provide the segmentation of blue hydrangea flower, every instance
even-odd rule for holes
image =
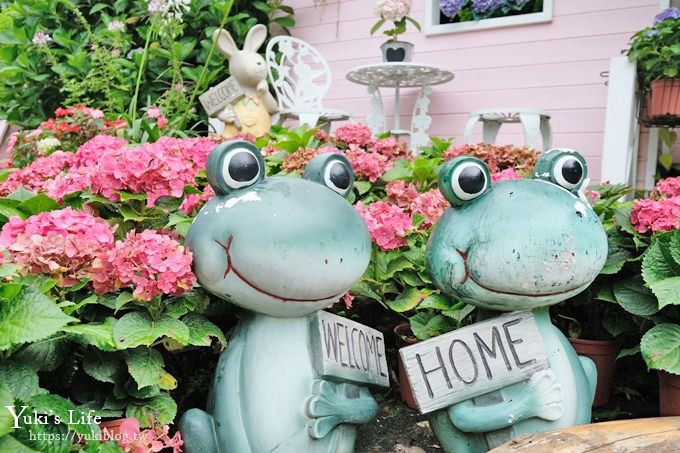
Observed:
[[[656,15],[653,25],[655,26],[662,22],[666,20],[672,20],[680,18],[680,9],[673,7],[665,9]]]
[[[440,10],[445,16],[450,18],[455,16],[462,8],[466,0],[440,0]]]
[[[472,0],[473,8],[474,12],[478,14],[484,14],[482,13],[492,12],[500,8],[505,5],[505,0]]]

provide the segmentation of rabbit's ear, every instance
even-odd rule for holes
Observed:
[[[257,24],[248,31],[245,41],[244,46],[244,50],[248,50],[253,52],[257,52],[257,51],[265,41],[267,37],[267,28],[262,24]]]
[[[213,40],[216,42],[216,46],[220,52],[229,58],[235,54],[239,51],[230,33],[223,29],[219,29],[214,32],[213,36]]]

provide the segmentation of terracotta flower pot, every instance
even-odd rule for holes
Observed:
[[[568,338],[578,355],[591,358],[595,363],[597,370],[597,384],[593,403],[593,407],[599,407],[608,403],[611,395],[613,377],[615,366],[616,358],[622,346],[621,340],[591,340]]]
[[[680,116],[680,79],[662,79],[651,82],[651,92],[648,107],[648,116],[651,118],[662,116]]]
[[[660,370],[658,373],[659,379],[659,408],[660,416],[680,416],[680,375],[677,375]]]
[[[397,353],[397,360],[400,396],[402,401],[409,407],[413,409],[418,409],[412,393],[410,384],[407,377],[400,355]],[[420,340],[413,336],[409,323],[403,323],[398,325],[393,329],[395,336],[398,349],[402,347],[418,343]]]

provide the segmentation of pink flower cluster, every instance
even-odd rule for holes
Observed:
[[[14,216],[4,225],[0,234],[0,246],[9,251],[11,259],[17,266],[18,270],[22,275],[31,274],[44,274],[52,276],[59,286],[66,287],[71,286],[89,277],[92,262],[112,250],[114,242],[113,232],[105,221],[84,212],[73,210],[69,207],[62,210],[41,213],[24,220]]]
[[[145,230],[140,233],[130,231],[124,241],[117,241],[110,253],[94,261],[92,269],[95,292],[101,294],[125,287],[134,286],[133,295],[138,300],[149,301],[154,297],[162,294],[179,295],[191,289],[196,280],[191,268],[192,254],[170,236],[150,230]]]
[[[673,230],[679,228],[680,214],[680,197],[670,197],[672,198],[652,199],[645,199],[637,200],[633,206],[630,218],[635,230],[640,233],[646,233],[650,231],[653,233]]]
[[[492,174],[491,177],[492,182],[507,180],[524,179],[514,168],[510,167]]]
[[[484,143],[466,144],[449,148],[442,156],[446,160],[462,155],[472,155],[484,161],[488,166],[489,170],[492,174],[511,167],[520,172],[529,172],[534,166],[538,158],[539,153],[535,150],[527,146],[519,147],[512,145],[499,145]]]
[[[115,438],[118,443],[118,447],[125,452],[136,453],[146,453],[159,452],[166,448],[172,448],[172,453],[177,453],[182,452],[182,446],[184,443],[178,430],[171,438],[169,434],[169,425],[164,425],[163,427],[157,426],[144,430],[140,430],[139,421],[135,418],[127,418],[119,425],[120,433],[107,433],[105,438]]]
[[[393,162],[388,157],[378,153],[367,152],[357,144],[350,144],[349,149],[345,151],[345,155],[353,169],[355,176],[373,182],[377,181],[385,172],[393,167]]]
[[[115,137],[100,135],[82,145],[75,154],[71,156],[70,167],[66,173],[59,174],[65,166],[61,166],[58,171],[53,170],[48,173],[53,181],[43,181],[36,187],[33,175],[38,164],[34,163],[24,169],[32,177],[31,181],[36,189],[44,188],[48,196],[60,200],[64,195],[89,188],[93,192],[113,201],[120,201],[119,191],[127,191],[138,194],[147,194],[147,207],[152,207],[158,198],[164,196],[182,197],[185,185],[195,186],[194,178],[206,164],[207,156],[215,145],[214,141],[204,138],[182,139],[163,137],[154,143],[149,143],[135,147],[125,147],[126,141]],[[45,158],[47,162],[52,162],[54,154]],[[50,169],[58,164],[53,163]],[[12,186],[5,190],[11,191]]]
[[[411,214],[419,214],[425,217],[425,219],[418,228],[426,230],[430,228],[440,218],[443,213],[449,206],[449,204],[438,189],[432,189],[423,193],[419,193],[413,184],[402,181],[390,181],[386,187],[387,201],[395,204]]]
[[[48,156],[37,158],[32,164],[11,173],[4,181],[0,182],[0,196],[6,196],[21,187],[33,192],[37,192],[44,189],[51,183],[53,179],[72,166],[74,159],[74,154],[69,152],[57,151]]]
[[[335,132],[335,138],[337,142],[347,145],[354,144],[359,146],[368,147],[373,143],[372,135],[370,130],[365,124],[347,124],[337,128]]]
[[[680,196],[680,177],[670,177],[658,181],[655,187],[655,192],[667,197],[671,197]]]
[[[400,207],[395,205],[391,205],[382,201],[377,201],[371,204],[367,207],[360,201],[354,207],[359,213],[367,225],[372,240],[384,251],[398,248],[407,244],[405,234],[414,229],[411,217]]]

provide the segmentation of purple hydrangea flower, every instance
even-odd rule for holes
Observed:
[[[666,20],[672,20],[680,18],[680,10],[674,7],[670,7],[665,9],[656,15],[653,25],[655,26],[662,22]]]
[[[472,0],[473,8],[474,12],[480,14],[486,13],[488,12],[492,12],[500,8],[505,5],[505,0]]]
[[[440,0],[440,10],[445,16],[450,18],[455,16],[462,8],[466,0]]]

